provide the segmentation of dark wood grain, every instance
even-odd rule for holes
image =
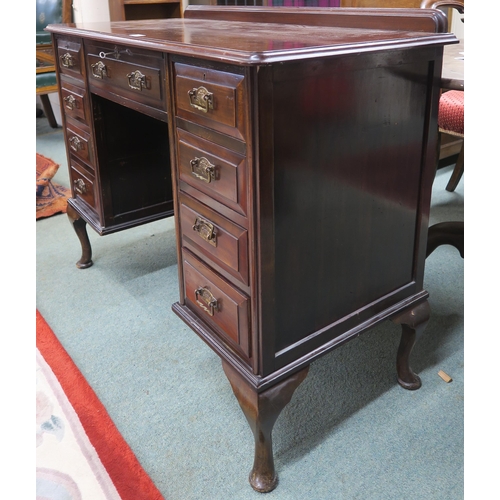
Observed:
[[[314,360],[388,319],[403,327],[396,363],[397,380],[407,390],[420,388],[420,380],[411,368],[411,353],[417,337],[429,319],[428,294],[423,287],[431,191],[437,156],[437,118],[443,46],[458,41],[445,31],[445,19],[438,10],[350,9],[207,8],[189,7],[185,19],[50,26],[59,45],[77,55],[78,67],[60,70],[62,97],[72,94],[84,104],[82,110],[69,110],[64,116],[66,141],[78,133],[86,147],[74,152],[67,142],[74,190],[70,201],[73,224],[82,244],[82,263],[92,261],[85,223],[103,235],[175,213],[179,280],[179,299],[172,310],[222,358],[225,372],[255,437],[255,456],[249,483],[258,491],[270,491],[278,484],[272,453],[272,427]],[[144,89],[129,88],[128,75],[137,68],[146,76]],[[100,62],[109,70],[103,78],[92,76],[93,65]]]

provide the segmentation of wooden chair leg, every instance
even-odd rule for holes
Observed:
[[[454,170],[448,183],[446,187],[446,191],[453,192],[456,188],[463,175],[464,171],[464,145],[463,143],[459,154]]]
[[[47,117],[49,124],[52,128],[57,128],[58,126],[49,98],[47,94],[43,94],[45,95],[40,95],[40,98],[45,116]]]

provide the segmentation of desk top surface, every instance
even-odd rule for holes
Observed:
[[[375,27],[366,28],[355,22],[350,26],[319,26],[299,24],[211,19],[185,18],[104,23],[83,23],[63,25],[49,25],[48,31],[63,34],[70,34],[115,43],[126,43],[130,45],[188,55],[194,54],[212,59],[222,59],[241,64],[258,64],[311,57],[317,57],[347,53],[356,53],[384,49],[443,45],[457,42],[453,34],[394,29],[394,23],[381,23],[379,30]]]

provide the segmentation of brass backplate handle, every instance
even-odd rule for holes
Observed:
[[[99,61],[91,65],[91,68],[93,77],[100,79],[104,79],[104,76],[108,76],[107,72],[107,68],[105,64],[101,61]]]
[[[212,180],[215,180],[215,165],[211,163],[206,157],[196,158],[190,160],[191,168],[191,172],[193,176],[209,184]]]
[[[211,316],[218,310],[218,302],[217,300],[207,287],[200,287],[195,290],[195,296],[197,304]]]
[[[78,102],[76,98],[72,95],[68,95],[70,96],[67,96],[63,99],[65,103],[65,107],[70,110],[75,110],[73,109],[78,108]]]
[[[213,224],[199,217],[197,217],[194,222],[194,225],[192,226],[193,230],[197,232],[199,236],[210,244],[215,247],[217,246],[217,230]]]
[[[75,180],[74,181],[74,189],[77,193],[81,194],[85,194],[87,191],[87,187],[84,181],[80,178]]]
[[[200,111],[206,113],[213,108],[213,93],[209,92],[205,87],[202,86],[198,88],[194,88],[188,92],[190,102],[190,106]]]
[[[82,142],[78,137],[74,136],[72,136],[72,137],[68,139],[71,149],[72,149],[76,152],[81,151],[83,148]]]
[[[145,88],[148,88],[146,76],[139,71],[139,69],[127,74],[128,83],[130,88],[141,91]]]
[[[66,68],[70,68],[74,66],[75,64],[75,59],[70,53],[66,53],[60,56],[61,65]]]

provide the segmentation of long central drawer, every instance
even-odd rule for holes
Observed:
[[[123,46],[100,44],[98,45],[88,45],[87,50],[87,69],[89,77],[90,87],[110,92],[147,105],[165,110],[165,75],[163,58],[162,54]]]

